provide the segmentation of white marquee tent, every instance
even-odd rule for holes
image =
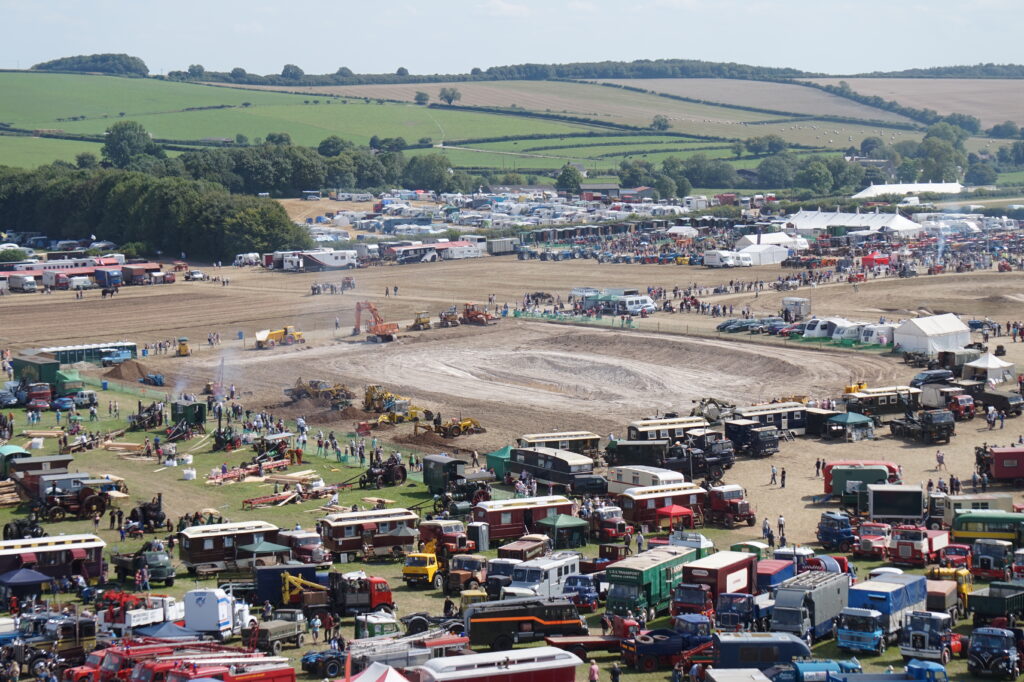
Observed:
[[[945,314],[907,320],[898,327],[894,334],[894,342],[902,351],[931,353],[959,349],[972,342],[969,329],[955,314]]]
[[[1006,381],[1012,381],[1016,379],[1015,364],[1004,361],[990,353],[986,353],[976,360],[964,365],[963,378],[995,383],[1002,383]]]
[[[756,244],[739,249],[739,253],[750,255],[754,266],[776,264],[780,263],[788,257],[789,253],[789,249],[783,246],[768,244]]]

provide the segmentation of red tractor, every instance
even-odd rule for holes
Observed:
[[[749,501],[745,499],[745,491],[742,486],[735,484],[727,484],[711,487],[709,491],[707,507],[705,514],[708,521],[715,524],[723,525],[727,528],[732,528],[738,524],[744,522],[749,526],[754,526],[756,522],[756,514]]]

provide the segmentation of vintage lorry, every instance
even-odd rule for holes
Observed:
[[[273,620],[265,620],[259,623],[254,620],[247,624],[241,633],[243,640],[249,648],[265,652],[275,656],[280,655],[284,645],[288,643],[300,648],[304,645],[307,626],[305,617],[301,609],[278,609],[273,612]]]
[[[911,612],[925,610],[927,595],[926,577],[920,575],[900,574],[887,574],[874,579],[855,584],[849,588],[848,605],[842,609],[837,630],[837,645],[840,650],[883,653],[888,645],[897,641],[905,618]]]
[[[811,571],[797,575],[781,584],[776,591],[770,627],[772,632],[789,633],[805,641],[809,647],[817,640],[831,635],[836,621],[846,604],[850,586],[846,574]]]
[[[921,526],[907,525],[898,525],[893,531],[889,554],[890,561],[897,566],[917,566],[924,569],[928,564],[938,562],[941,552],[949,543],[950,535],[948,530],[930,530]]]
[[[947,612],[913,611],[906,616],[899,642],[899,648],[904,660],[916,659],[937,660],[944,665],[948,664],[954,655],[965,658],[968,652],[967,637],[952,631],[956,621]]]
[[[890,422],[890,429],[893,437],[914,440],[923,443],[950,442],[955,433],[955,427],[956,421],[953,413],[946,409],[937,409],[935,410],[923,410],[916,413],[910,413],[900,418],[895,419]]]
[[[162,583],[169,588],[174,585],[176,575],[170,557],[166,551],[160,550],[156,551],[143,549],[133,553],[122,553],[114,550],[110,556],[110,563],[119,582],[123,584],[133,581],[136,572],[145,566],[149,572],[151,583]]]
[[[672,602],[672,587],[682,580],[683,566],[695,556],[695,549],[666,546],[647,551],[619,562],[609,567],[605,573],[609,586],[606,609],[608,613],[622,616],[643,612],[651,622],[660,614],[668,611]]]
[[[1024,613],[1024,585],[1006,582],[993,582],[986,588],[977,589],[971,592],[968,597],[968,608],[973,614],[973,626],[982,627],[1000,618],[1006,619],[1011,618],[1020,619]]]

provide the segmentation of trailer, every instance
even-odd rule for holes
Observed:
[[[866,509],[868,518],[872,520],[893,523],[901,521],[913,523],[920,523],[923,519],[926,502],[926,492],[919,486],[912,486],[881,484],[868,484],[866,488]]]
[[[932,410],[923,410],[915,414],[909,412],[902,418],[895,419],[890,422],[890,429],[894,438],[903,438],[929,444],[939,442],[949,443],[955,434],[955,425],[956,421],[952,412],[947,409],[936,409]]]
[[[1024,613],[1024,585],[1005,582],[993,582],[986,588],[976,589],[968,595],[968,608],[973,614],[973,624],[976,628],[984,626],[999,618],[1011,618],[1020,619]]]
[[[838,467],[865,466],[880,466],[885,467],[888,472],[888,483],[897,484],[901,482],[898,463],[889,461],[867,460],[838,460],[824,464],[822,471],[822,475],[824,483],[824,494],[829,495],[834,494],[833,479],[833,472]],[[844,492],[841,485],[839,492]]]
[[[897,641],[905,618],[910,612],[925,610],[927,595],[926,577],[919,575],[897,574],[879,576],[878,578],[853,585],[849,590],[848,606],[842,610],[837,631],[837,645],[841,650],[883,653],[888,645]]]
[[[831,635],[836,621],[846,604],[850,586],[848,577],[844,574],[814,571],[800,574],[780,585],[775,594],[775,602],[770,627],[773,632],[790,634],[804,640],[809,647],[817,640]]]
[[[755,555],[744,552],[721,551],[689,563],[683,566],[683,584],[709,585],[710,596],[714,604],[719,595],[725,593],[741,593],[754,594],[757,589],[757,559]]]
[[[778,431],[773,425],[763,426],[760,421],[753,419],[732,419],[724,421],[725,437],[731,441],[736,451],[760,458],[772,455],[779,451],[779,440]]]
[[[682,567],[695,556],[696,551],[690,548],[676,547],[672,545],[649,550],[608,567],[605,573],[609,586],[606,608],[608,613],[625,616],[631,613],[646,613],[648,621],[653,621],[659,614],[669,610],[672,600],[672,589],[682,578]]]

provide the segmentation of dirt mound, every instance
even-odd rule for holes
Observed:
[[[147,366],[136,360],[127,360],[113,367],[103,375],[107,378],[131,382],[137,382],[152,372]]]
[[[417,434],[408,434],[391,438],[395,443],[410,445],[418,449],[440,451],[451,453],[471,453],[473,449],[468,449],[457,446],[452,440],[446,439],[439,435],[431,432],[425,432]]]

